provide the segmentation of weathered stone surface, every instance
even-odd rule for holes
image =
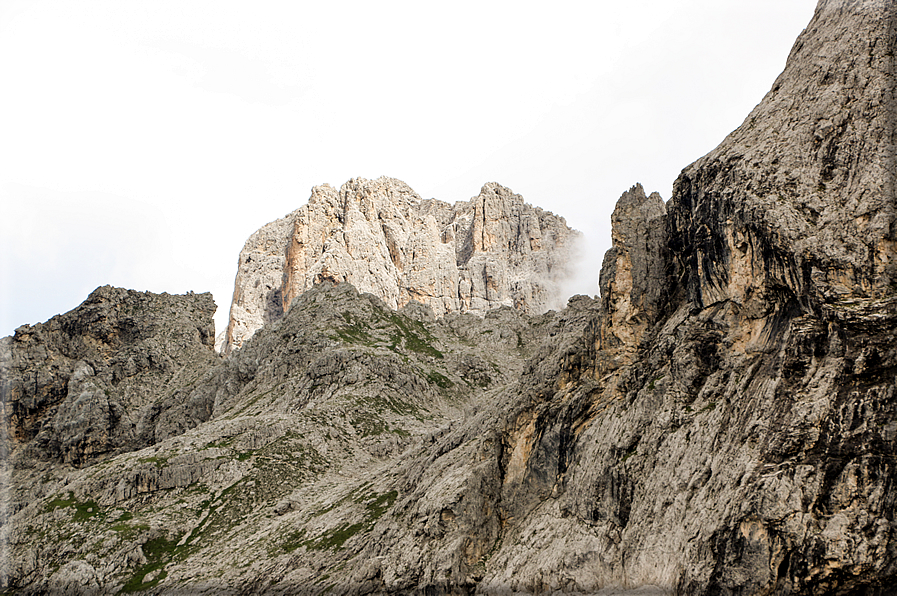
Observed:
[[[345,281],[384,300],[394,310],[413,300],[429,306],[438,317],[452,311],[481,313],[504,304],[532,314],[563,306],[559,287],[568,274],[577,233],[567,227],[564,219],[524,203],[520,196],[495,183],[487,183],[476,198],[453,205],[433,199],[423,200],[403,182],[388,178],[369,180],[359,178],[348,181],[338,191],[327,184],[314,188],[307,204],[284,218],[263,227],[250,238],[241,253],[225,349],[227,353],[239,346],[264,324],[280,318],[297,296],[321,281],[336,283]]]
[[[647,197],[641,185],[637,184],[621,196],[612,215],[612,247],[605,255],[599,280],[604,309],[612,317],[612,324],[608,326],[610,333],[605,341],[628,347],[630,353],[639,346],[640,339],[645,330],[656,321],[660,313],[659,308],[665,296],[668,255],[666,253],[665,204],[657,192]]]
[[[720,146],[684,170],[676,183],[675,200],[670,211],[673,234],[670,246],[686,253],[690,297],[703,307],[730,298],[750,308],[764,308],[763,288],[779,287],[806,302],[821,303],[847,299],[872,299],[894,295],[897,282],[897,263],[893,261],[895,226],[895,111],[893,3],[886,0],[821,0],[813,20],[794,44],[785,69],[765,98]]]
[[[268,224],[250,236],[240,253],[226,334],[222,342],[222,353],[229,353],[234,346],[238,347],[259,328],[266,324],[280,319],[284,313],[282,292],[285,258],[297,211]]]
[[[260,330],[244,347],[225,360],[215,359],[194,383],[184,384],[177,401],[155,418],[158,423],[179,404],[209,404],[206,423],[174,432],[154,445],[81,469],[44,461],[10,471],[13,490],[3,494],[12,521],[3,527],[5,541],[13,554],[1,564],[8,586],[25,593],[75,589],[78,577],[101,593],[117,592],[125,582],[149,588],[157,579],[175,593],[204,589],[227,594],[249,581],[263,592],[274,581],[284,593],[300,593],[315,579],[290,563],[298,546],[315,554],[307,563],[313,570],[329,564],[342,549],[323,545],[347,542],[359,546],[398,497],[394,484],[406,454],[425,452],[461,421],[475,415],[517,377],[545,318],[528,319],[509,306],[494,310],[482,317],[456,312],[437,319],[427,306],[411,302],[397,313],[371,294],[360,295],[350,284],[320,284],[299,296],[285,318]],[[102,567],[85,556],[94,552],[110,564]],[[297,523],[303,519],[316,520],[306,531]],[[63,571],[50,576],[42,571],[58,565]],[[155,548],[166,548],[163,554],[150,555]],[[269,536],[258,542],[258,531]],[[414,474],[406,481],[421,482]]]

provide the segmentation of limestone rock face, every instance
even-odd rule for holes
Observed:
[[[337,190],[328,185],[315,187],[307,204],[286,217],[261,228],[247,242],[240,256],[225,352],[238,348],[262,325],[280,318],[297,296],[318,283],[347,281],[362,291],[377,295],[395,310],[413,300],[429,306],[438,317],[451,312],[483,313],[504,304],[530,314],[561,307],[560,284],[567,277],[577,234],[565,225],[564,219],[527,204],[507,188],[488,182],[476,198],[453,205],[437,200],[423,200],[401,180],[381,178],[376,180],[352,179]]]
[[[779,287],[806,302],[829,303],[844,299],[876,299],[893,295],[897,286],[897,263],[890,256],[895,252],[895,114],[893,2],[885,0],[821,0],[811,23],[794,44],[785,69],[765,98],[720,146],[684,170],[676,183],[674,204],[671,211],[672,248],[688,249],[689,296],[703,306],[731,298],[747,308],[765,308],[764,287]]]
[[[285,247],[289,244],[293,226],[292,218],[296,212],[268,224],[251,235],[241,250],[226,334],[222,342],[222,353],[229,353],[234,346],[238,347],[259,328],[264,325],[280,319],[284,313],[282,293]]]
[[[664,202],[657,192],[647,197],[642,186],[637,184],[621,196],[612,215],[612,247],[605,255],[599,280],[604,309],[613,319],[606,341],[633,349],[638,347],[641,336],[647,328],[657,320],[661,303],[665,299],[664,292],[667,261],[665,219],[666,210]]]

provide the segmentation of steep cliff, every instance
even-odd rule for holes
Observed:
[[[769,95],[722,145],[684,170],[668,203],[637,185],[622,195],[613,214],[613,245],[601,267],[601,299],[576,296],[562,310],[535,316],[505,305],[480,317],[407,302],[403,308],[344,283],[312,285],[227,359],[209,360],[198,380],[160,387],[156,403],[204,404],[203,418],[93,456],[82,468],[55,452],[28,449],[58,419],[45,413],[26,421],[28,366],[6,367],[14,383],[4,387],[5,428],[26,438],[5,437],[14,467],[4,469],[1,573],[4,588],[22,593],[287,594],[613,594],[894,594],[897,583],[897,293],[895,287],[893,60],[897,6],[889,0],[822,0]],[[75,330],[94,315],[82,308],[61,317]],[[21,342],[19,361],[37,361],[22,332],[2,345]],[[141,304],[141,321],[160,316],[149,299]],[[482,245],[511,237],[491,233],[470,235]],[[101,353],[113,355],[143,340],[125,335],[127,342]],[[326,274],[315,261],[294,278]],[[280,267],[303,253],[291,244]],[[212,333],[198,333],[206,350]]]
[[[307,204],[284,218],[266,225],[250,237],[240,254],[225,350],[229,354],[263,325],[279,319],[298,295],[320,282],[350,282],[361,291],[376,295],[396,309],[413,300],[429,306],[438,317],[450,312],[483,312],[505,304],[531,314],[563,306],[560,285],[569,274],[577,233],[566,226],[564,219],[524,203],[520,196],[495,183],[487,183],[476,198],[452,205],[438,200],[423,200],[399,179],[352,179],[337,190],[327,185],[315,187]]]
[[[578,344],[565,365],[546,373],[550,389],[519,403],[505,429],[507,461],[519,452],[531,453],[517,483],[503,486],[502,501],[516,521],[511,546],[505,538],[479,588],[537,590],[554,586],[656,585],[685,594],[804,594],[893,593],[897,572],[894,536],[895,376],[897,372],[897,289],[894,285],[894,49],[895,3],[823,1],[792,51],[786,68],[760,106],[715,150],[682,172],[666,210],[637,187],[622,197],[614,214],[614,244],[602,272],[603,311],[595,318],[597,331]],[[539,376],[526,383],[539,388]]]

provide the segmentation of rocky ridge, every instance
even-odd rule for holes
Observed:
[[[4,471],[1,575],[4,587],[21,593],[410,594],[631,593],[646,594],[892,594],[897,583],[897,467],[897,310],[891,265],[895,260],[892,100],[897,7],[885,0],[822,0],[769,95],[721,146],[683,171],[668,204],[636,185],[622,196],[613,215],[613,244],[601,270],[602,298],[573,297],[564,310],[533,316],[506,306],[479,316],[451,312],[442,317],[412,300],[398,313],[385,301],[344,284],[319,284],[298,295],[282,318],[261,328],[241,349],[206,366],[201,381],[183,390],[178,403],[211,404],[207,421],[156,437],[150,446],[124,446],[79,469],[59,457],[40,459],[28,451],[39,432],[6,442],[12,466]],[[5,363],[33,359],[31,346],[4,340]],[[30,377],[11,366],[3,400]]]
[[[323,280],[332,283],[347,281],[362,291],[377,295],[395,310],[413,300],[429,306],[437,316],[452,312],[482,313],[505,304],[534,315],[563,305],[560,286],[569,274],[578,233],[567,227],[564,219],[524,203],[522,197],[497,184],[487,183],[476,198],[452,205],[435,199],[423,200],[402,181],[384,177],[376,180],[352,179],[337,190],[326,184],[313,188],[307,204],[283,218],[262,227],[248,239],[240,255],[224,351],[228,353],[242,345],[261,326],[279,319],[297,296]]]
[[[251,576],[259,591],[300,592],[308,582],[320,584],[318,570],[343,557],[343,544],[365,538],[398,497],[394,481],[403,474],[416,484],[439,476],[433,469],[424,478],[396,469],[410,454],[423,453],[461,421],[474,416],[520,373],[540,327],[549,324],[550,317],[528,319],[508,306],[488,312],[484,318],[455,312],[437,319],[428,308],[413,302],[397,313],[371,294],[361,295],[349,284],[321,284],[302,294],[282,320],[261,329],[241,350],[207,368],[205,378],[179,394],[180,402],[209,404],[208,421],[176,436],[80,470],[56,461],[43,462],[36,471],[26,452],[29,444],[17,446],[6,504],[13,517],[3,528],[7,552],[2,573],[8,586],[28,592],[104,592],[169,586],[176,593],[207,590],[216,593],[232,593]],[[306,570],[293,568],[295,550],[315,553]],[[298,520],[314,520],[306,529]]]

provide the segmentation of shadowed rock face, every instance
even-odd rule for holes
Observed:
[[[38,436],[61,429],[78,415],[42,413],[30,404],[93,394],[101,358],[67,354],[66,391],[53,389],[54,359],[40,342],[8,362],[38,362],[39,398],[27,399],[28,366],[3,393],[13,468],[4,471],[2,585],[22,593],[297,594],[609,594],[893,594],[897,579],[897,466],[897,305],[894,280],[892,105],[895,4],[868,2],[822,2],[770,94],[720,147],[683,171],[667,204],[636,185],[622,196],[613,215],[613,243],[601,271],[602,298],[573,297],[564,310],[533,316],[507,306],[476,316],[451,311],[438,319],[431,308],[412,301],[401,308],[346,284],[314,284],[228,358],[201,365],[202,374],[163,387],[163,412],[204,404],[193,422],[166,426],[149,442],[115,443],[100,462],[77,469]],[[48,330],[70,320],[66,344],[85,345],[113,361],[154,334],[123,332],[120,315],[96,317],[83,306],[44,325]],[[473,230],[456,259],[490,243],[489,224]],[[49,336],[38,325],[3,341],[7,346]],[[211,339],[189,316],[179,324],[205,347]],[[138,318],[148,323],[162,315],[147,298]],[[119,312],[131,294],[117,289],[108,312]],[[103,400],[75,398],[66,413],[90,404]]]
[[[413,300],[429,306],[438,317],[450,312],[483,312],[506,304],[529,314],[563,306],[559,288],[568,275],[577,233],[566,226],[564,219],[524,203],[520,196],[495,183],[487,183],[476,198],[452,205],[435,199],[423,200],[403,182],[390,178],[349,180],[338,191],[327,184],[313,188],[309,203],[280,220],[265,225],[248,239],[240,257],[225,349],[226,354],[239,347],[262,325],[279,319],[297,296],[319,282],[350,282],[361,291],[372,293],[396,310]]]

